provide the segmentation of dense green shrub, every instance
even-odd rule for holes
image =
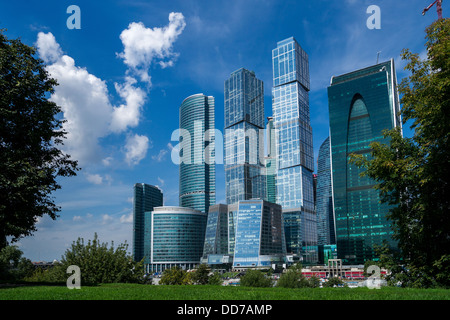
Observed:
[[[80,269],[82,285],[90,285],[104,283],[137,283],[143,281],[144,270],[142,262],[134,262],[131,256],[127,254],[128,244],[120,244],[116,249],[113,244],[108,248],[108,243],[100,243],[96,233],[93,240],[88,240],[87,245],[81,237],[72,244],[71,248],[67,250],[62,258],[61,263],[46,270],[37,269],[32,275],[27,278],[28,281],[45,282],[66,282],[68,278],[71,274],[67,274],[67,268],[71,265],[77,265]]]
[[[264,273],[258,270],[247,270],[240,280],[241,286],[252,287],[271,287],[273,286],[273,282],[271,278],[267,277]]]

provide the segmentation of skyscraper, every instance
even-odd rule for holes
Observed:
[[[274,264],[282,265],[285,261],[286,251],[282,213],[281,206],[276,204],[267,202],[263,200],[246,200],[240,201],[236,218],[235,245],[234,249],[233,268],[247,268],[270,267]]]
[[[147,244],[145,240],[145,234],[146,230],[145,219],[146,212],[152,211],[156,207],[163,205],[163,195],[160,189],[154,186],[142,183],[136,183],[134,186],[133,215],[133,256],[135,261],[140,261],[146,256],[148,242]]]
[[[331,151],[329,137],[327,137],[320,147],[318,156],[317,177],[317,185],[316,212],[317,218],[318,240],[318,245],[327,245],[335,243],[334,216],[332,197],[331,168],[330,155]]]
[[[214,138],[215,120],[214,97],[201,94],[196,94],[185,99],[180,106],[180,187],[179,195],[180,206],[187,207],[207,213],[210,206],[215,204],[215,143]]]
[[[285,225],[287,248],[288,252],[303,257],[305,262],[314,262],[315,258],[310,251],[311,247],[317,245],[316,218],[314,209],[313,178],[314,163],[313,154],[312,129],[310,125],[309,110],[309,92],[310,88],[308,56],[293,37],[277,42],[277,47],[272,51],[273,73],[273,112],[274,126],[277,133],[277,173],[276,177],[277,189],[277,203],[282,206]]]
[[[224,105],[225,141],[224,152],[225,159],[226,201],[228,205],[240,201],[255,198],[265,199],[265,181],[263,156],[264,152],[263,130],[264,126],[264,89],[263,82],[256,77],[254,72],[242,68],[231,73],[230,78],[225,81],[224,88]]]
[[[267,130],[267,155],[264,159],[265,163],[266,177],[266,200],[275,204],[277,200],[276,183],[276,171],[277,173],[276,164],[276,138],[275,131],[273,123],[273,117],[268,117]]]
[[[401,126],[397,88],[396,74],[393,60],[382,63],[332,78],[328,90],[332,168],[332,176],[338,257],[348,264],[359,264],[374,258],[373,251],[373,246],[386,240],[395,248],[395,242],[391,239],[392,231],[386,217],[389,210],[389,204],[381,203],[379,193],[374,187],[376,183],[366,176],[361,177],[360,173],[364,170],[348,162],[350,154],[355,153],[370,157],[371,148],[369,144],[373,142],[388,143],[382,134],[383,130]]]

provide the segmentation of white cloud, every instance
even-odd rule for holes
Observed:
[[[103,183],[103,177],[98,174],[87,174],[86,177],[88,181],[94,184],[95,184],[99,185]]]
[[[145,82],[151,83],[151,78],[147,71],[154,60],[159,60],[158,62],[162,68],[173,66],[173,61],[178,55],[172,51],[173,44],[184,29],[186,25],[184,17],[182,13],[176,13],[172,12],[169,16],[169,24],[162,28],[146,28],[142,22],[133,22],[129,24],[128,28],[122,31],[120,38],[124,46],[124,51],[117,55],[124,60],[124,63],[140,76],[141,80]]]
[[[90,182],[97,185],[101,185],[101,184],[105,183],[110,185],[113,179],[112,178],[110,175],[105,175],[104,177],[99,174],[86,174],[86,179]]]
[[[133,214],[132,212],[127,215],[123,215],[120,217],[120,221],[121,223],[130,224],[133,222]]]
[[[125,161],[131,166],[138,164],[141,160],[145,158],[147,151],[149,147],[149,141],[148,137],[141,135],[136,134],[128,136],[127,141],[125,147]]]
[[[158,162],[162,162],[165,158],[165,157],[168,152],[166,149],[161,149],[158,154],[159,155],[154,155],[153,154],[152,159],[157,161]]]
[[[59,45],[56,41],[52,33],[46,33],[40,32],[38,35],[38,51],[39,55],[45,62],[49,63],[53,63],[57,61],[62,55],[62,51]]]
[[[107,214],[103,214],[102,216],[102,220],[101,224],[103,225],[112,223],[114,219],[113,218],[113,217]]]
[[[50,99],[61,106],[66,122],[62,125],[68,133],[63,149],[75,159],[80,161],[81,165],[87,162],[98,160],[100,148],[98,144],[98,139],[108,134],[111,116],[113,108],[109,100],[107,87],[105,82],[99,78],[89,73],[85,68],[81,68],[75,65],[74,59],[67,55],[63,55],[59,45],[51,33],[45,34],[41,32],[38,35],[37,44],[38,50],[41,57],[47,64],[47,70],[51,77],[55,78],[59,83]]]
[[[125,102],[125,104],[121,104],[119,107],[115,107],[112,114],[111,129],[114,132],[121,132],[125,130],[129,127],[136,127],[139,123],[142,106],[144,105],[146,94],[142,89],[133,86],[137,81],[131,77],[126,77],[125,84],[119,84],[115,83],[115,88],[117,92],[120,96]]]
[[[82,167],[93,162],[102,162],[105,166],[110,165],[112,158],[103,156],[99,140],[113,133],[122,133],[131,128],[138,126],[148,93],[137,86],[137,79],[127,75],[123,83],[114,83],[114,89],[124,102],[118,106],[114,106],[111,102],[106,82],[90,73],[84,68],[77,66],[73,58],[64,54],[52,33],[39,32],[36,44],[40,56],[47,65],[47,70],[52,78],[56,79],[59,83],[50,99],[61,107],[66,121],[63,126],[68,133],[63,150],[79,162]],[[150,77],[147,71],[154,60],[163,67],[172,66],[177,54],[172,52],[173,44],[186,25],[184,17],[181,13],[170,13],[169,18],[169,24],[163,28],[147,28],[141,23],[132,23],[121,33],[120,37],[124,46],[124,51],[119,55],[130,69],[136,71],[143,81],[150,83]],[[140,136],[138,141],[136,135],[134,140],[127,141],[126,149],[126,159],[129,164],[136,164],[145,156],[148,145],[148,138]],[[90,177],[92,183],[101,183],[98,177]]]

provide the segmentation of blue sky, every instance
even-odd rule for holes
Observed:
[[[132,200],[134,183],[141,182],[157,185],[163,190],[165,205],[178,205],[178,166],[171,161],[171,149],[178,143],[171,140],[172,132],[178,128],[178,108],[185,97],[198,93],[214,96],[216,105],[216,128],[223,131],[223,84],[230,73],[242,67],[253,71],[265,84],[265,114],[271,116],[272,65],[271,51],[279,41],[293,35],[309,56],[311,81],[310,113],[316,157],[320,145],[328,135],[328,113],[327,90],[331,77],[374,64],[380,51],[380,62],[394,57],[399,81],[408,74],[403,69],[405,62],[400,59],[401,49],[406,48],[425,56],[425,28],[437,18],[435,7],[423,17],[420,13],[432,0],[393,1],[362,0],[274,1],[268,0],[192,1],[186,0],[152,1],[70,1],[5,1],[0,4],[0,28],[6,28],[7,38],[20,38],[24,43],[37,46],[40,57],[47,63],[49,73],[58,80],[59,84],[52,99],[62,107],[69,133],[64,150],[80,161],[81,170],[77,177],[60,179],[62,189],[54,193],[55,201],[62,209],[60,216],[55,222],[46,216],[37,221],[38,231],[32,236],[20,240],[19,245],[25,256],[33,261],[59,259],[76,238],[92,239],[96,231],[101,241],[132,244]],[[369,29],[365,24],[370,15],[366,11],[370,5],[378,5],[381,11],[381,29]],[[80,7],[81,29],[69,29],[66,23],[71,14],[66,12],[70,4]],[[217,164],[216,189],[218,202],[225,203],[225,188],[223,166]]]

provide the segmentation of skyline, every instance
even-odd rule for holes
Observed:
[[[28,45],[39,44],[39,52],[60,84],[55,91],[71,127],[66,147],[83,169],[73,178],[61,179],[62,189],[54,194],[56,202],[62,209],[59,218],[54,221],[47,217],[40,219],[34,236],[20,240],[20,248],[26,257],[34,261],[60,259],[66,249],[79,237],[91,240],[97,231],[102,242],[128,243],[132,249],[132,197],[134,183],[157,185],[164,191],[164,205],[178,205],[178,167],[170,159],[171,148],[178,142],[171,140],[171,133],[178,128],[178,109],[184,98],[199,93],[214,97],[216,103],[216,128],[223,132],[223,86],[230,73],[240,68],[254,71],[264,83],[265,117],[272,115],[272,82],[271,51],[278,41],[294,36],[309,56],[311,80],[310,107],[313,136],[315,173],[319,147],[328,135],[328,105],[326,89],[332,77],[375,64],[380,51],[380,61],[395,60],[399,82],[407,74],[402,70],[405,64],[399,57],[403,47],[425,56],[424,30],[437,16],[431,11],[423,18],[421,12],[429,1],[413,1],[403,4],[386,1],[342,1],[331,4],[321,1],[311,4],[269,1],[236,1],[228,4],[173,1],[169,3],[153,1],[148,3],[115,1],[106,5],[76,1],[81,10],[81,30],[69,30],[66,26],[68,2],[31,3],[24,9],[13,3],[2,4],[0,12],[0,27],[9,29],[4,33],[11,39],[19,37]],[[365,22],[370,16],[365,9],[374,4],[381,8],[381,30],[369,30]],[[216,203],[225,203],[224,165],[216,165]],[[143,48],[136,43],[137,35],[149,39]],[[86,95],[97,98],[83,100]],[[15,13],[20,11],[20,19]]]

